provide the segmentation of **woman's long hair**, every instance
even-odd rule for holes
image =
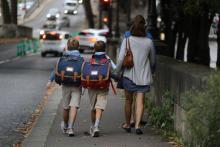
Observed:
[[[146,36],[145,24],[145,20],[143,16],[141,15],[137,15],[132,22],[131,28],[130,29],[131,35],[135,36],[144,37]]]

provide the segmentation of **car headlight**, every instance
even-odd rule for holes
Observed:
[[[48,19],[50,17],[52,16],[49,14],[47,14]]]
[[[83,0],[81,0],[77,1],[81,4],[82,4]]]
[[[58,18],[60,15],[61,14],[56,14],[56,18]]]
[[[44,30],[41,30],[40,33],[40,35],[43,35],[44,34]]]
[[[77,11],[76,10],[72,13],[77,14]]]
[[[68,12],[68,10],[64,10],[64,13],[67,14]]]

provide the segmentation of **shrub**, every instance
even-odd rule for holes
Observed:
[[[186,118],[187,123],[189,126],[188,133],[190,134],[191,140],[188,144],[188,146],[210,147],[219,147],[220,145],[220,72],[213,72],[209,78],[208,77],[207,83],[204,89],[200,91],[190,91],[184,94],[183,98],[185,99],[184,107],[186,108]]]

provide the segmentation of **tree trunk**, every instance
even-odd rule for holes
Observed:
[[[10,24],[11,22],[11,17],[10,12],[9,5],[7,0],[1,0],[1,4],[2,14],[3,20],[3,24]]]
[[[17,0],[11,0],[11,21],[12,23],[17,25]]]
[[[208,25],[209,21],[208,16],[208,11],[207,11],[202,15],[200,17],[200,21],[198,38],[197,43],[198,41],[198,46],[199,50],[198,54],[199,58],[199,63],[204,65],[208,65],[209,67],[210,59],[210,54],[208,42],[209,42],[208,36],[209,34],[209,29]]]
[[[220,67],[220,21],[218,22],[217,31],[217,41],[218,47],[217,60],[217,66]],[[220,17],[219,18],[220,20]]]
[[[198,63],[199,58],[198,55],[198,47],[197,43],[198,37],[199,28],[198,30],[199,21],[198,17],[194,16],[189,16],[188,15],[189,19],[188,23],[189,27],[188,31],[189,37],[188,52],[187,56],[188,62],[191,62]]]
[[[90,0],[84,0],[83,3],[85,12],[88,22],[88,27],[90,28],[94,28],[94,16],[92,10],[91,4]]]

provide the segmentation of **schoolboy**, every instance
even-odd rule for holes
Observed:
[[[77,113],[78,108],[79,108],[81,97],[81,87],[79,86],[63,85],[62,86],[63,107],[63,120],[61,123],[61,129],[63,133],[68,135],[69,136],[74,136],[74,123],[76,119]],[[67,49],[64,53],[64,55],[71,56],[77,56],[81,57],[81,56],[78,50],[79,46],[79,42],[76,40],[72,38],[68,40],[67,45]],[[52,86],[51,85],[55,78],[55,73],[54,70],[51,74],[50,78],[47,85],[48,88]]]
[[[99,137],[100,135],[99,125],[100,123],[103,112],[105,110],[107,103],[107,97],[109,89],[88,89],[89,99],[90,99],[91,113],[91,123],[90,132],[91,136],[95,137]],[[103,57],[107,57],[110,61],[111,67],[111,73],[116,67],[112,60],[107,56],[105,52],[106,44],[102,41],[97,41],[94,46],[95,53],[93,55],[94,58],[99,58],[99,59]]]

